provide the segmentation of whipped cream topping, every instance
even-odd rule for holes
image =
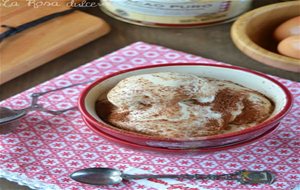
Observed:
[[[273,109],[272,102],[262,94],[229,81],[224,81],[207,78],[201,78],[195,75],[169,72],[163,72],[161,73],[156,73],[133,76],[120,81],[117,85],[108,92],[107,97],[108,102],[113,105],[107,117],[105,120],[115,126],[136,132],[168,138],[183,139],[192,139],[201,136],[211,135],[221,133],[232,128],[238,128],[243,129],[263,121],[270,115]]]
[[[216,91],[216,87],[213,86],[213,84],[209,84],[207,79],[198,77],[194,75],[168,72],[158,73],[139,75],[130,77],[125,79],[121,81],[108,93],[107,97],[110,102],[115,106],[123,108],[134,109],[141,104],[153,105],[154,104],[176,103],[185,100],[199,97],[206,98],[211,98],[215,95]]]

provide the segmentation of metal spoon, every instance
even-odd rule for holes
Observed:
[[[46,91],[45,92],[35,93],[31,94],[31,99],[32,97],[31,104],[31,105],[26,108],[18,110],[8,109],[10,108],[4,107],[0,107],[0,126],[3,126],[7,124],[8,123],[10,123],[23,117],[30,111],[37,110],[48,113],[54,115],[58,115],[67,111],[72,110],[76,108],[76,106],[62,110],[55,111],[44,108],[42,104],[38,104],[38,99],[39,97],[48,93],[57,91],[76,86],[88,83],[93,81],[90,80],[90,81],[83,82],[75,84],[74,84],[60,88],[55,89]]]
[[[234,180],[238,181],[242,184],[272,184],[275,180],[275,175],[268,171],[253,171],[241,170],[231,174],[210,175],[196,174],[167,175],[158,175],[140,174],[136,175],[126,174],[116,169],[108,168],[86,168],[88,169],[77,170],[69,176],[74,180],[83,183],[94,185],[108,185],[117,184],[122,182],[122,180],[140,179],[151,178],[175,178],[198,179],[222,180]]]

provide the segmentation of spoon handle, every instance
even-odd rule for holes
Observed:
[[[77,106],[76,106],[69,108],[61,110],[53,111],[54,110],[49,110],[45,108],[44,108],[42,104],[38,104],[39,97],[49,93],[62,90],[76,86],[86,84],[92,82],[92,80],[88,80],[90,81],[87,81],[70,85],[63,87],[50,90],[42,92],[35,93],[31,94],[32,99],[31,101],[31,105],[28,107],[23,109],[22,111],[29,112],[27,111],[37,110],[48,113],[54,115],[58,115],[67,111],[77,109]]]
[[[269,171],[253,171],[241,170],[234,173],[228,174],[218,174],[220,175],[214,174],[205,175],[203,174],[191,174],[171,175],[148,175],[146,174],[138,175],[122,174],[122,178],[127,180],[131,179],[135,179],[156,178],[179,178],[190,179],[221,180],[235,180],[243,184],[270,184],[274,182],[275,180],[275,175],[273,174]]]
[[[208,175],[198,174],[182,174],[174,175],[170,174],[162,175],[141,174],[137,175],[124,174],[123,173],[122,178],[128,180],[133,179],[137,179],[156,178],[172,178],[191,179],[202,179],[221,180],[237,180],[236,175],[234,174],[213,175],[212,174]]]
[[[62,90],[73,87],[80,85],[86,84],[92,82],[93,82],[93,80],[90,80],[82,82],[74,84],[73,84],[66,86],[50,90],[42,92],[34,93],[30,96],[34,97],[38,97],[46,94],[49,93]],[[38,103],[36,102],[35,102],[33,103]]]

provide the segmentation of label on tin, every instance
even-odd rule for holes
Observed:
[[[158,0],[151,0],[147,1],[141,0],[102,0],[102,7],[107,11],[113,15],[126,19],[133,21],[140,22],[158,24],[185,24],[198,23],[213,22],[217,21],[224,20],[237,15],[243,11],[248,9],[252,0],[237,0],[233,1],[223,0]]]
[[[129,0],[125,1],[111,1],[111,4],[116,7],[124,7],[129,12],[139,12],[145,14],[160,16],[197,16],[223,12],[227,11],[231,1],[217,1],[212,3],[206,2],[201,3],[193,1],[189,1],[182,3],[182,1],[167,0],[163,1],[154,1],[134,0]]]

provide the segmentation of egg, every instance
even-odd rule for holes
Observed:
[[[292,57],[298,59],[300,59],[300,35],[294,35],[296,36],[291,36],[286,38],[279,43],[277,48],[279,53],[286,56]]]
[[[300,35],[300,16],[296,16],[284,22],[277,27],[274,32],[274,36],[276,40],[280,41],[290,36],[295,35]]]

